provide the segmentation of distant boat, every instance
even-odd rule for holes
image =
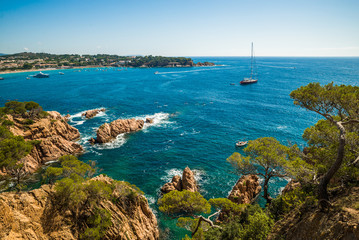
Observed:
[[[153,73],[155,74],[159,74],[159,72],[157,71],[155,72]]]
[[[4,78],[2,77],[0,77],[0,80],[4,80]]]
[[[30,79],[30,77],[26,77],[26,79]]]
[[[41,72],[33,76],[35,78],[49,78],[49,74],[45,74]]]
[[[254,59],[253,48],[253,43],[252,41],[251,48],[251,69],[250,78],[244,78],[244,80],[240,81],[240,84],[243,85],[248,84],[257,83],[258,79],[256,79],[254,71],[254,65],[253,67],[254,63]]]
[[[63,72],[59,72],[60,75],[64,75],[64,73]]]

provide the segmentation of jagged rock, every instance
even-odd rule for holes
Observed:
[[[187,190],[193,192],[199,191],[198,190],[198,189],[196,181],[193,172],[188,168],[190,167],[186,167],[183,172],[182,179],[179,175],[173,176],[172,181],[165,184],[163,186],[160,191],[165,194],[171,192],[169,191],[178,190],[178,191]]]
[[[26,157],[21,160],[25,166],[25,171],[30,172],[34,172],[47,162],[50,161],[56,160],[64,155],[71,154],[79,154],[84,150],[79,143],[72,142],[80,137],[79,131],[75,128],[69,125],[66,118],[61,116],[60,113],[53,111],[48,111],[49,116],[39,119],[35,119],[31,125],[24,125],[23,123],[25,119],[8,115],[7,114],[8,119],[14,122],[14,125],[10,127],[10,131],[15,135],[23,136],[25,140],[38,140],[39,142]]]
[[[336,194],[331,200],[332,207],[325,212],[319,210],[315,204],[311,203],[305,203],[296,207],[276,222],[272,229],[272,231],[267,238],[267,240],[284,239],[288,240],[325,239],[333,239],[354,240],[359,239],[359,212],[358,207],[359,191],[359,187],[353,187],[350,189],[342,189],[344,190],[342,194]]]
[[[92,144],[92,145],[96,143],[96,140],[93,138],[91,138],[87,141],[91,142],[89,143]]]
[[[66,114],[68,115],[65,115],[65,119],[68,121],[70,119],[71,115],[70,114]]]
[[[53,207],[54,188],[44,184],[41,188],[27,192],[16,193],[12,192],[5,192],[0,194],[0,239],[8,240],[13,239],[78,239],[79,235],[78,228],[74,227],[75,223],[70,220],[71,213],[67,212],[60,212]],[[159,232],[157,224],[157,219],[149,207],[147,200],[144,196],[138,196],[132,201],[125,202],[114,189],[113,196],[117,201],[101,201],[100,206],[108,210],[111,214],[112,226],[108,228],[103,239],[139,239],[154,240],[159,238]],[[91,180],[101,181],[110,184],[114,181],[107,177],[101,175]]]
[[[258,176],[254,175],[245,175],[240,178],[232,189],[231,193],[229,194],[228,199],[235,203],[240,204],[248,204],[252,203],[252,200],[258,195],[261,190],[261,186],[260,185]]]
[[[162,186],[161,191],[161,192],[165,194],[170,192],[174,190],[177,190],[172,182],[168,182],[170,183],[166,183]]]
[[[179,175],[175,175],[172,179],[172,183],[175,189],[176,190],[181,191],[183,189],[182,186],[182,181],[180,176]]]
[[[151,118],[146,118],[146,121],[144,122],[152,124],[153,123],[153,119]]]
[[[110,141],[118,136],[119,134],[132,132],[140,130],[143,128],[144,122],[143,120],[129,119],[119,119],[110,123],[110,124],[106,123],[100,126],[98,130],[97,131],[97,137],[96,142],[101,143],[105,143]]]
[[[261,187],[260,185],[258,176],[254,175],[243,175],[237,182],[232,189],[228,197],[228,199],[237,204],[251,204],[256,198],[260,192],[261,191]],[[230,212],[222,210],[219,215],[218,218],[219,221],[223,221],[228,218],[231,214]]]
[[[178,175],[177,175],[173,177],[171,182],[169,182],[163,185],[162,189],[161,187],[161,192],[164,193],[169,193],[171,191],[175,190],[182,191],[182,181],[180,176]]]
[[[102,109],[96,109],[88,110],[84,113],[81,115],[88,119],[95,117],[98,113],[106,111],[106,109],[104,108],[100,108]]]
[[[196,181],[194,177],[194,173],[191,171],[189,167],[186,167],[183,172],[182,179],[182,190],[187,190],[192,192],[196,192],[198,190]]]

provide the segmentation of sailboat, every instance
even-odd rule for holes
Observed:
[[[254,62],[253,46],[253,42],[252,41],[251,48],[251,67],[250,78],[244,78],[244,80],[240,81],[240,84],[243,85],[248,84],[257,83],[258,79],[256,79],[253,68]]]

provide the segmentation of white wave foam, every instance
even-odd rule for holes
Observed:
[[[100,150],[107,149],[113,149],[118,148],[125,144],[127,141],[126,137],[125,139],[125,134],[119,134],[115,139],[110,142],[106,143],[98,144],[93,145],[93,148]]]
[[[87,119],[83,116],[81,115],[88,111],[89,110],[85,110],[72,115],[69,118],[70,124],[71,122],[74,126],[78,125],[82,125],[85,121]],[[105,117],[107,116],[106,111],[102,112],[101,110],[95,117]],[[101,107],[97,109],[100,109],[105,107]]]
[[[159,75],[170,74],[176,74],[187,73],[196,72],[209,71],[218,70],[222,70],[222,68],[205,67],[201,67],[202,69],[191,70],[183,71],[177,71],[165,72],[161,72],[155,73]]]
[[[173,169],[166,170],[166,175],[162,176],[161,179],[164,182],[169,182],[172,180],[173,176],[178,175],[182,177],[183,171],[182,169],[173,168]],[[196,169],[192,169],[193,174],[194,172],[194,177],[196,181],[199,185],[203,184],[205,182],[204,177],[206,174],[207,173],[203,170]]]
[[[153,120],[153,122],[151,123],[145,123],[143,129],[144,130],[146,131],[148,127],[166,127],[171,124],[174,123],[168,120],[170,115],[169,113],[160,112],[152,115],[148,115],[136,117],[134,118],[139,119],[146,121],[146,118],[149,118]]]
[[[192,129],[192,131],[185,131],[180,134],[180,136],[189,135],[195,135],[200,133],[200,131],[196,131],[195,129]]]

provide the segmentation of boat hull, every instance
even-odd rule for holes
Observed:
[[[240,81],[240,83],[241,85],[245,85],[250,84],[257,83],[258,80],[242,80],[244,81]]]

